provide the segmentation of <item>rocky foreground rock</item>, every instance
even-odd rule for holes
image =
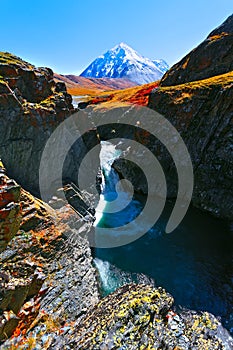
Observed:
[[[88,232],[90,224],[83,222],[78,227],[76,223],[80,220],[77,214],[68,204],[60,209],[55,210],[31,195],[6,176],[4,168],[0,166],[2,184],[0,188],[0,193],[4,194],[0,200],[2,214],[5,210],[5,218],[1,217],[1,227],[0,282],[0,344],[13,334],[15,345],[19,344],[21,337],[16,338],[25,334],[41,320],[53,319],[61,325],[67,322],[73,322],[84,313],[90,306],[94,306],[99,298],[96,275],[93,267],[91,254],[87,239],[80,236],[77,228],[81,226]],[[9,204],[5,199],[5,193],[13,193],[12,186],[17,192],[16,200],[18,211],[13,210],[14,202],[10,202],[12,209],[8,210]]]
[[[97,304],[93,310],[71,329],[65,332],[64,337],[59,337],[49,345],[50,349],[62,348],[67,349],[99,349],[103,350],[112,349],[192,349],[231,349],[232,343],[227,332],[222,327],[220,323],[210,314],[206,312],[199,314],[195,312],[186,310],[178,313],[173,311],[173,298],[162,288],[157,289],[147,285],[137,285],[131,284],[120,288],[114,293],[105,298]]]

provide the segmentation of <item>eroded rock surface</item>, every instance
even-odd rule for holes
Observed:
[[[115,292],[101,300],[94,308],[88,310],[88,313],[75,322],[67,323],[61,327],[50,319],[50,332],[46,324],[42,318],[28,334],[28,339],[23,342],[18,344],[18,349],[24,349],[30,341],[34,340],[34,345],[36,349],[42,349],[45,347],[49,349],[80,349],[84,350],[99,349],[103,350],[118,349],[131,349],[135,350],[140,349],[144,350],[148,349],[195,350],[213,349],[218,350],[222,349],[231,350],[233,345],[232,339],[214,316],[206,312],[199,313],[188,310],[184,310],[176,311],[173,306],[174,299],[163,289],[141,284],[137,285],[133,284],[129,284],[120,288]],[[14,344],[11,340],[7,345]]]
[[[0,169],[4,192],[4,196],[1,197],[1,210],[7,209],[9,204],[6,199],[15,199],[20,209],[20,216],[12,211],[12,219],[10,223],[8,217],[1,219],[1,225],[8,228],[8,234],[5,238],[0,257],[0,342],[4,341],[13,334],[17,345],[20,341],[22,335],[42,318],[46,319],[52,316],[60,326],[66,322],[73,322],[97,302],[99,297],[97,287],[96,273],[92,263],[91,253],[86,236],[90,228],[88,220],[78,223],[81,219],[68,204],[56,211],[51,208],[22,189],[5,175],[5,170],[2,165]],[[6,190],[11,194],[15,194],[6,185],[17,188],[17,197],[5,196]],[[82,237],[78,230],[82,227]],[[81,203],[81,193],[78,201]],[[90,215],[86,210],[86,215]]]
[[[53,73],[51,69],[47,68],[37,68],[15,56],[7,53],[1,52],[0,58],[0,154],[10,176],[17,180],[22,186],[36,195],[40,196],[39,187],[39,169],[42,153],[47,141],[55,129],[75,112],[72,102],[72,97],[66,91],[66,87],[64,83],[55,83],[53,79]],[[72,181],[77,183],[77,174],[80,162],[91,146],[99,143],[95,130],[90,132],[87,138],[79,138],[79,134],[77,130],[75,116],[71,130],[62,129],[57,137],[60,143],[50,152],[59,152],[58,156],[62,159],[62,149],[65,149],[67,142],[66,136],[70,133],[77,134],[77,141],[67,155],[63,171],[63,177],[68,182]],[[53,168],[53,163],[50,159],[50,163],[46,166]],[[52,184],[48,184],[49,189]]]

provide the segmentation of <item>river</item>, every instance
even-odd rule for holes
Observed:
[[[133,281],[140,282],[142,276],[139,274],[144,274],[154,280],[155,286],[162,286],[174,296],[176,305],[196,310],[208,311],[220,317],[225,327],[233,333],[233,231],[229,224],[197,209],[190,207],[184,219],[175,231],[169,234],[165,234],[165,227],[173,205],[172,201],[168,201],[160,218],[153,228],[139,239],[129,244],[115,248],[95,248],[94,253],[96,266],[99,272],[101,293],[105,295],[110,293],[123,284]],[[129,205],[125,209],[115,213],[105,214],[104,210],[116,196],[116,185],[119,180],[118,174],[111,167],[112,162],[120,153],[108,142],[102,142],[102,148],[100,156],[102,170],[104,174],[101,199],[96,209],[97,217],[95,225],[99,227],[113,227],[122,225],[133,219],[142,210],[144,197],[134,196]],[[119,206],[124,208],[124,201],[128,205],[129,197],[126,190],[120,189],[121,193]]]

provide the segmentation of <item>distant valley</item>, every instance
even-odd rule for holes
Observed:
[[[70,94],[75,95],[86,95],[94,94],[97,92],[109,90],[120,89],[124,89],[135,86],[136,84],[128,79],[118,78],[88,78],[80,76],[74,75],[62,75],[55,73],[54,75],[55,81],[59,82],[63,82],[65,83]]]
[[[155,81],[160,80],[169,68],[168,64],[162,59],[152,60],[144,57],[126,44],[124,42],[119,44],[94,60],[79,76],[70,74],[71,75],[54,74],[55,81],[65,83],[70,94],[75,95],[95,95],[96,92],[112,90],[119,90],[128,88],[139,85],[151,83]]]

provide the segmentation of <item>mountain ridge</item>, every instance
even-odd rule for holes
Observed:
[[[81,77],[96,78],[126,78],[138,84],[144,84],[152,82],[161,79],[165,72],[169,67],[165,61],[161,59],[155,60],[151,60],[143,56],[133,49],[126,44],[122,42],[98,57],[80,74]]]
[[[127,79],[121,78],[88,78],[70,74],[71,75],[65,75],[54,73],[54,78],[56,82],[64,82],[66,85],[68,90],[72,95],[76,95],[95,94],[98,92],[109,90],[118,90],[129,88],[135,86],[137,84]]]

